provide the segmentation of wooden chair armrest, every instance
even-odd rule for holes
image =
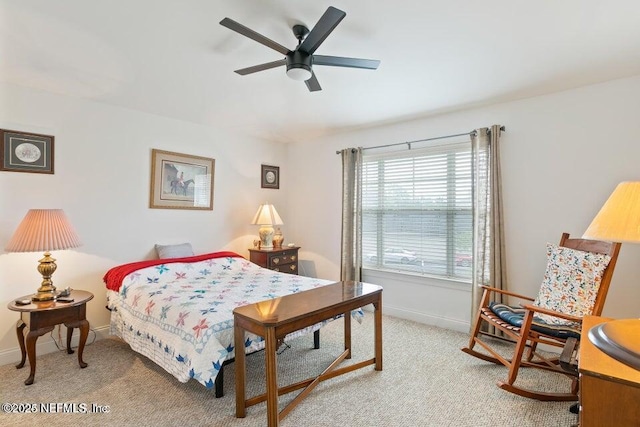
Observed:
[[[479,286],[489,292],[494,292],[522,299],[530,301],[535,301],[535,298],[518,294],[508,291],[495,288],[489,286],[481,285]]]
[[[579,317],[563,313],[558,312],[540,307],[528,304],[524,305],[521,304],[522,307],[530,311],[536,312],[552,316],[561,318],[575,322],[582,322],[582,317]]]

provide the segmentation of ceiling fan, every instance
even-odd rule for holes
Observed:
[[[257,65],[234,71],[241,75],[245,75],[281,66],[286,65],[287,75],[294,80],[305,81],[307,88],[312,92],[321,90],[321,87],[312,69],[312,65],[319,65],[366,69],[376,70],[381,62],[377,60],[332,56],[314,55],[314,53],[327,37],[336,27],[346,15],[346,13],[334,7],[329,7],[310,32],[306,26],[298,24],[292,27],[293,32],[298,41],[297,46],[293,51],[229,18],[224,18],[220,24],[283,54],[285,58],[280,60]]]

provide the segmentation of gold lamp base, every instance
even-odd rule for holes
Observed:
[[[55,290],[52,292],[40,292],[38,289],[38,292],[31,297],[32,301],[36,302],[49,301],[55,300],[56,298]]]
[[[39,260],[38,270],[42,276],[43,280],[40,287],[38,288],[37,293],[32,296],[32,301],[48,301],[56,299],[56,289],[51,279],[52,274],[56,271],[57,267],[54,257],[52,259],[50,252],[46,251],[42,259]]]

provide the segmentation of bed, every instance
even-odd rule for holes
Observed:
[[[234,252],[216,252],[202,255],[179,258],[141,261],[114,267],[105,274],[104,281],[107,287],[108,308],[111,312],[110,332],[127,342],[133,350],[149,358],[183,383],[193,379],[212,389],[225,361],[233,359],[235,351],[233,344],[233,309],[240,306],[326,285],[335,282],[277,272],[257,266]],[[248,334],[245,343],[245,353],[261,350],[264,346],[264,338]],[[318,330],[328,322],[324,322],[289,335],[289,339]],[[222,394],[221,381],[217,382],[216,397]],[[362,311],[353,314],[357,319],[362,316]]]

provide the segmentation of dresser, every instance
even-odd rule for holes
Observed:
[[[250,261],[260,266],[271,270],[293,274],[298,274],[298,255],[299,247],[285,247],[281,248],[268,250],[262,249],[249,249],[250,255]]]
[[[583,321],[579,352],[580,400],[580,427],[599,426],[613,426],[620,427],[640,425],[640,370],[635,369],[612,358],[593,345],[588,337],[588,332],[593,326],[613,319],[594,316],[586,316]]]

